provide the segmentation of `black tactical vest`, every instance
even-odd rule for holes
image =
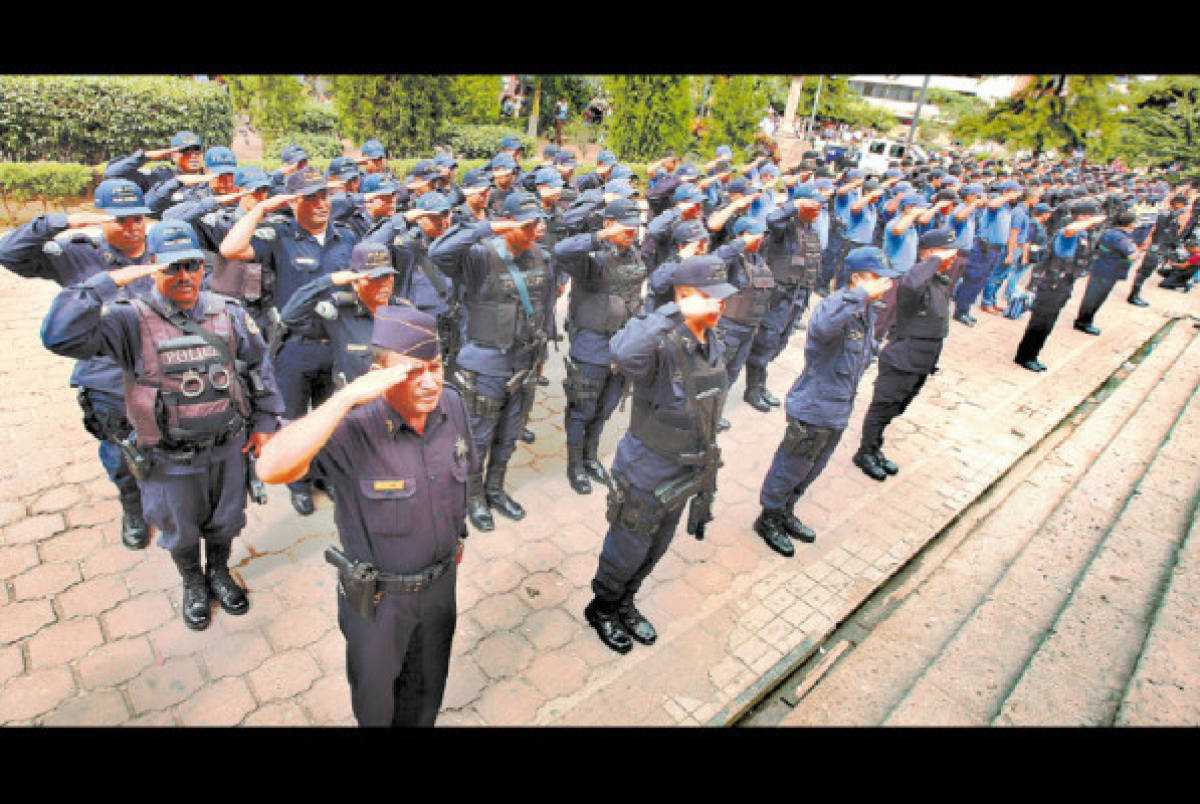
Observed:
[[[530,267],[520,271],[525,282],[533,315],[526,311],[515,283],[497,249],[496,239],[503,245],[503,239],[495,238],[486,242],[489,272],[481,288],[466,300],[468,320],[467,339],[481,346],[492,347],[507,351],[514,346],[528,347],[539,341],[544,333],[548,295],[553,291],[550,273],[538,246],[531,249]]]
[[[620,330],[630,318],[637,314],[642,304],[642,287],[647,275],[646,269],[640,258],[636,247],[632,247],[622,256],[613,247],[606,245],[603,250],[604,271],[598,283],[586,289],[580,284],[572,283],[569,304],[569,319],[574,327],[592,330],[610,336]]]
[[[822,255],[819,237],[811,224],[796,220],[795,225],[795,247],[789,261],[777,261],[771,265],[777,283],[811,288],[815,285],[821,266]]]
[[[950,283],[948,277],[940,273],[934,275],[919,298],[914,298],[901,288],[897,296],[896,322],[893,327],[891,337],[898,340],[904,338],[943,339],[949,334]]]
[[[763,320],[769,310],[773,291],[776,285],[774,275],[770,267],[761,261],[753,261],[743,258],[743,264],[748,283],[735,294],[727,299],[722,318],[747,326],[755,326]]]

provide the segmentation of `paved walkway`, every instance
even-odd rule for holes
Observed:
[[[759,485],[783,430],[783,413],[758,414],[742,402],[740,382],[731,395],[716,516],[703,543],[681,533],[643,589],[640,607],[660,628],[660,642],[622,657],[604,648],[581,618],[605,526],[603,494],[576,496],[566,483],[562,427],[561,355],[553,352],[547,372],[553,384],[541,393],[531,422],[538,442],[519,446],[509,474],[510,490],[531,513],[521,524],[500,520],[494,533],[471,535],[460,571],[458,627],[441,725],[608,724],[696,724],[725,722],[753,702],[761,676],[804,657],[832,627],[1164,324],[1164,312],[1194,310],[1193,298],[1152,287],[1145,294],[1154,306],[1144,310],[1124,304],[1119,288],[1097,318],[1105,334],[1096,339],[1069,329],[1074,300],[1042,356],[1052,370],[1035,376],[1010,362],[1025,324],[987,316],[970,331],[954,323],[940,372],[889,432],[888,454],[902,466],[900,476],[878,485],[849,464],[876,371],[872,367],[861,385],[853,423],[826,472],[796,511],[820,536],[789,561],[768,550],[751,531]],[[119,503],[96,458],[96,443],[83,431],[68,379],[71,363],[44,351],[36,333],[56,288],[0,271],[0,296],[27,301],[0,308],[0,330],[9,347],[0,369],[0,577],[0,724],[231,724],[264,725],[351,724],[342,639],[336,626],[333,573],[321,553],[335,537],[327,498],[309,519],[294,515],[284,489],[272,489],[268,506],[249,506],[250,525],[235,544],[233,563],[251,593],[251,613],[233,618],[217,610],[209,631],[192,633],[179,622],[179,578],[164,550],[128,551],[118,543]],[[804,363],[802,331],[770,372],[769,386],[781,398]],[[629,415],[619,411],[601,443],[602,456],[610,458]]]

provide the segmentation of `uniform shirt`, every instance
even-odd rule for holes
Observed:
[[[673,206],[651,220],[647,228],[646,237],[643,241],[641,249],[643,257],[648,269],[653,270],[663,261],[667,259],[674,249],[673,240],[673,231],[682,221],[680,208]]]
[[[556,270],[562,276],[569,276],[573,280],[572,291],[595,292],[604,276],[606,255],[614,255],[618,261],[637,260],[637,244],[622,253],[610,241],[601,241],[593,232],[565,238],[556,245],[553,253]],[[571,359],[608,367],[613,360],[609,345],[610,337],[604,333],[578,326],[572,333],[569,352]]]
[[[178,171],[173,167],[159,167],[148,171],[142,169],[147,160],[144,154],[144,149],[139,149],[130,155],[111,160],[106,166],[103,179],[125,179],[133,182],[141,189],[144,195],[157,185],[178,176]]]
[[[907,271],[915,264],[918,251],[918,244],[920,236],[916,224],[911,225],[900,235],[893,234],[890,222],[885,231],[882,249],[889,260],[896,269],[903,272]]]
[[[950,215],[948,223],[954,230],[956,234],[955,247],[965,253],[974,246],[976,217],[973,211],[962,220],[958,220],[956,216],[961,214],[966,207],[966,204],[959,204]]]
[[[1006,204],[994,210],[983,206],[984,214],[981,231],[984,241],[990,244],[1003,246],[1007,244],[1011,223],[1011,208]]]
[[[378,570],[407,575],[455,555],[460,537],[465,537],[466,481],[477,461],[462,400],[451,386],[445,386],[436,408],[428,415],[423,435],[416,433],[382,396],[349,411],[310,464],[311,475],[331,482],[338,500],[334,515],[343,550],[351,560],[371,562]]]
[[[1017,231],[1017,246],[1026,244],[1029,240],[1030,228],[1029,224],[1031,217],[1029,211],[1029,207],[1024,204],[1017,204],[1012,211],[1010,219],[1010,225],[1012,229]]]
[[[616,368],[629,378],[638,397],[650,399],[655,406],[682,411],[685,407],[686,398],[675,355],[663,336],[674,330],[680,331],[685,349],[700,354],[710,367],[723,366],[725,358],[722,342],[713,328],[706,332],[706,344],[701,344],[683,322],[681,315],[668,316],[659,310],[632,318],[613,338],[610,344]],[[614,465],[632,484],[642,489],[650,490],[693,471],[653,451],[628,430],[618,444]],[[662,309],[678,311],[673,304]]]
[[[829,213],[826,206],[823,204],[814,221],[813,226],[817,234],[822,251],[826,249],[829,241],[830,221]]]
[[[1095,251],[1096,257],[1091,270],[1091,275],[1098,279],[1119,281],[1127,278],[1132,261],[1137,249],[1136,243],[1130,233],[1116,227],[1107,229],[1100,235]]]
[[[145,205],[152,210],[152,216],[160,218],[166,210],[172,206],[188,201],[193,201],[211,197],[213,193],[211,185],[207,183],[191,186],[184,186],[179,180],[177,174],[157,184],[145,193]]]
[[[139,376],[143,371],[141,338],[137,312],[131,304],[118,304],[123,292],[106,272],[101,272],[80,283],[65,287],[54,300],[43,323],[41,334],[44,345],[57,354],[84,360],[103,354],[111,357],[124,373]],[[224,303],[228,309],[236,347],[232,357],[245,363],[248,370],[256,370],[267,390],[266,396],[255,398],[247,391],[246,398],[251,410],[250,425],[253,432],[272,433],[278,429],[278,417],[284,414],[284,405],[275,380],[272,362],[268,358],[267,347],[256,324],[236,300],[202,291],[196,305],[184,312],[197,323],[204,319],[203,310],[213,301]],[[173,310],[174,306],[155,290],[148,293],[160,309]]]
[[[333,357],[332,376],[343,374],[346,382],[351,382],[369,369],[371,362],[370,346],[374,317],[349,286],[335,290],[331,275],[326,274],[318,277],[297,290],[280,313],[283,322],[291,332],[298,332],[314,339],[329,340]],[[328,302],[328,307],[322,307],[323,314],[316,309],[321,302]],[[353,298],[348,302],[334,297],[335,292],[340,296]]]
[[[421,311],[433,316],[445,315],[449,310],[449,300],[453,300],[457,291],[447,277],[434,274],[437,288],[420,268],[418,260],[422,258],[429,259],[428,250],[432,240],[416,225],[405,231],[406,221],[401,213],[382,223],[364,238],[364,242],[380,243],[388,246],[397,272],[394,294],[408,300]]]
[[[22,277],[47,279],[63,287],[77,285],[98,274],[137,263],[141,260],[131,258],[111,246],[102,236],[94,237],[81,230],[68,231],[66,214],[38,215],[30,222],[16,228],[0,241],[0,263]],[[71,374],[70,385],[108,393],[120,397],[124,396],[123,371],[108,355],[97,356],[77,362]],[[151,291],[154,287],[153,277],[144,277],[120,290],[120,298]]]
[[[480,217],[464,202],[454,207],[451,212],[451,225],[458,225],[464,223],[475,223],[487,219],[487,208],[485,207],[483,217]]]
[[[879,346],[874,334],[875,314],[864,290],[844,288],[832,293],[817,305],[808,321],[805,348],[805,367],[788,392],[785,403],[787,415],[813,425],[841,430],[845,428],[852,410],[857,386]]]
[[[929,257],[914,265],[898,282],[896,304],[897,311],[903,301],[906,307],[916,308],[922,305],[922,299],[929,298],[944,308],[934,312],[943,320],[948,320],[950,295],[948,287],[940,296],[928,296],[926,292],[931,283],[949,284],[949,277],[939,271],[941,260],[936,257]],[[890,339],[880,354],[880,360],[901,371],[913,373],[927,374],[936,366],[945,338],[906,337],[901,339]]]
[[[356,238],[350,229],[330,221],[325,232],[324,245],[319,244],[315,236],[293,219],[270,221],[264,219],[250,240],[255,262],[273,266],[275,270],[274,302],[278,306],[284,306],[296,290],[318,276],[347,268]]]
[[[476,295],[481,291],[491,272],[489,254],[492,247],[483,241],[497,235],[492,230],[490,221],[453,227],[431,245],[429,252],[430,259],[458,288],[464,301]],[[532,350],[513,348],[505,352],[467,340],[458,354],[457,362],[462,368],[488,376],[505,377],[530,367],[538,357]],[[536,244],[529,249],[513,257],[513,261],[523,273],[531,269],[535,250],[540,252],[548,274],[548,288],[545,295],[543,312],[544,330],[548,337],[552,334],[554,305],[557,297],[554,288],[554,279],[549,255]],[[540,301],[531,295],[530,302],[535,305]]]
[[[847,216],[848,225],[845,234],[846,238],[861,246],[871,244],[879,212],[879,206],[878,201],[873,201],[866,204],[861,211],[857,212],[848,209]]]

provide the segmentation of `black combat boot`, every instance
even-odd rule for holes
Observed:
[[[589,494],[593,491],[583,464],[583,444],[567,444],[568,455],[567,476],[571,487],[577,494]]]
[[[761,412],[770,412],[772,408],[770,403],[765,396],[765,371],[752,366],[746,365],[746,385],[744,393],[744,400],[752,407]]]
[[[314,502],[312,497],[311,490],[303,491],[291,491],[291,503],[294,509],[302,516],[310,516],[315,510]]]
[[[504,490],[504,482],[507,466],[491,464],[488,468],[484,489],[486,499],[488,506],[510,519],[519,521],[524,518],[526,511]]]
[[[889,475],[897,475],[899,467],[893,462],[886,458],[879,447],[874,450],[874,456],[878,465]]]
[[[140,493],[136,490],[130,494],[122,494],[120,498],[123,510],[121,530],[121,538],[123,545],[132,550],[144,549],[148,544],[150,536],[149,527],[144,518],[142,510]]]
[[[193,630],[204,630],[209,626],[211,617],[205,576],[201,567],[200,548],[198,543],[193,546],[172,551],[171,554],[183,580],[183,595],[181,605],[183,621],[187,627]]]
[[[622,654],[628,653],[632,648],[632,639],[620,621],[616,602],[604,601],[599,598],[593,598],[584,611],[585,619],[597,632],[600,639],[606,646],[615,651]]]
[[[888,475],[879,464],[872,450],[860,449],[853,457],[853,463],[857,466],[866,474],[873,479],[879,481],[883,481],[887,479]]]
[[[536,438],[535,434],[529,428],[524,428],[523,427],[518,439],[527,444],[531,444],[535,442]]]
[[[468,488],[467,509],[468,515],[474,527],[480,531],[490,531],[494,529],[495,525],[484,496],[482,472],[478,471],[468,474]]]
[[[796,539],[805,543],[813,543],[816,539],[815,531],[798,519],[794,514],[790,506],[782,512],[783,518],[783,525],[787,533],[791,538]]]
[[[781,401],[766,387],[767,375],[766,367],[763,367],[760,372],[759,379],[759,389],[762,397],[771,407],[780,407]]]
[[[232,615],[243,615],[249,610],[250,604],[243,590],[231,576],[227,563],[231,553],[231,544],[210,541],[205,539],[205,576],[209,590],[217,600],[224,611]]]
[[[618,603],[618,616],[621,624],[633,639],[645,645],[653,645],[657,638],[657,632],[653,625],[638,611],[631,597]]]
[[[727,431],[731,429],[731,424],[725,417],[719,417],[716,427],[716,432],[719,433]]]
[[[592,480],[605,486],[610,486],[610,477],[602,462],[598,458],[598,444],[601,432],[597,431],[586,436],[583,448],[583,467]]]
[[[755,531],[767,544],[770,548],[786,557],[792,557],[794,553],[794,548],[788,536],[784,521],[784,516],[782,512],[769,510],[764,508],[752,526]]]

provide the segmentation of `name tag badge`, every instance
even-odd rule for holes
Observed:
[[[356,351],[363,352],[368,351],[369,347],[367,344],[355,344],[351,343],[346,346],[347,351]]]
[[[406,482],[403,480],[378,480],[374,482],[374,489],[377,491],[383,491],[404,490],[406,486]]]
[[[308,257],[296,257],[295,262],[300,265],[315,265],[317,261],[316,259]]]

